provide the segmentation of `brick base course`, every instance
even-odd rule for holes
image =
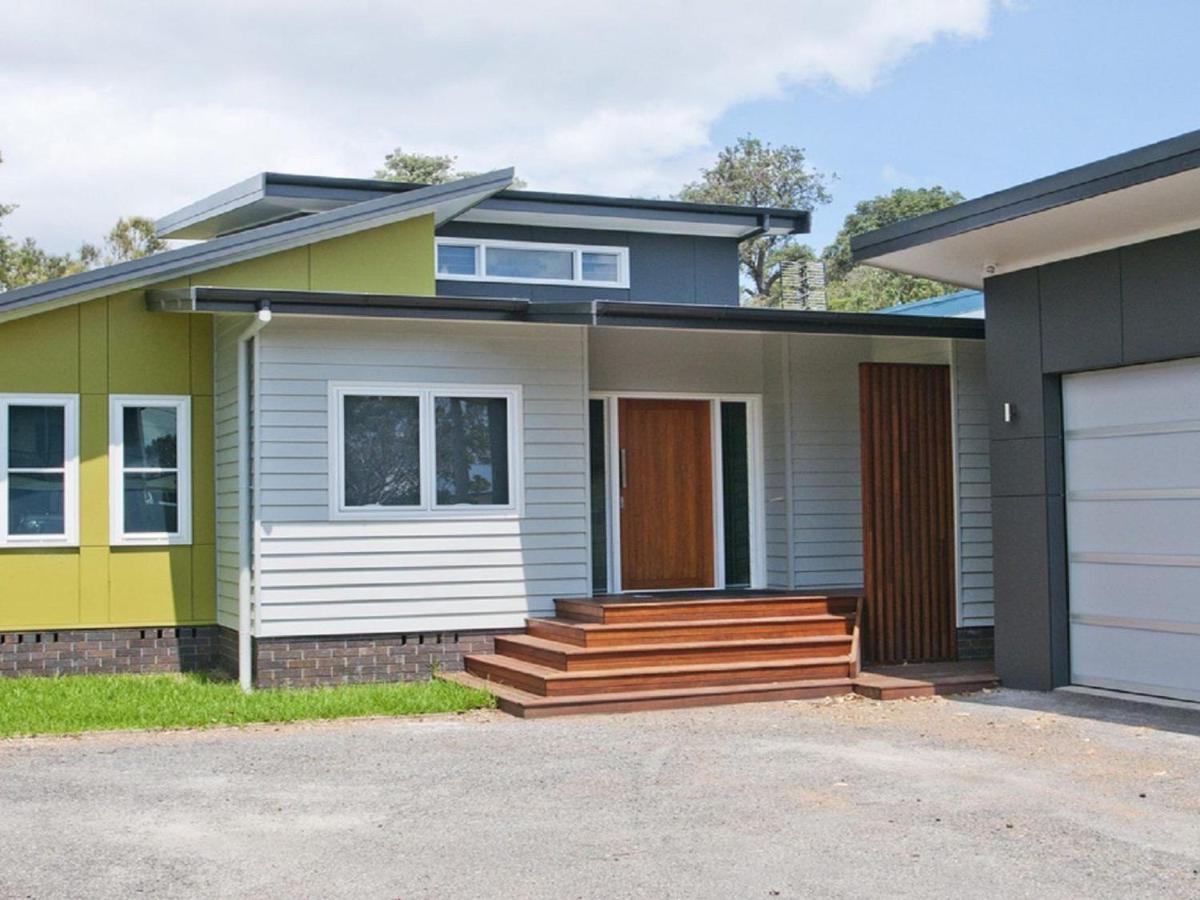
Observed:
[[[304,686],[350,683],[408,681],[428,678],[433,671],[462,671],[464,655],[493,653],[495,635],[517,633],[516,630],[312,637],[259,638],[255,642],[255,684],[261,687]]]
[[[994,628],[989,626],[959,628],[957,632],[958,658],[962,660],[975,660],[992,659],[994,655]]]
[[[142,673],[164,673],[213,670],[217,662],[217,627],[212,625],[191,627],[135,628],[10,632],[0,632],[0,676]]]

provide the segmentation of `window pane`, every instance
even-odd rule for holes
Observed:
[[[379,506],[416,506],[420,504],[420,450],[419,401],[417,397],[397,396],[349,396],[344,399],[344,433],[343,438],[344,500],[346,507]]]
[[[586,281],[611,282],[615,283],[619,281],[619,255],[611,253],[585,252],[581,253],[581,269],[582,279]]]
[[[594,593],[601,594],[607,591],[608,542],[607,537],[607,493],[605,431],[605,404],[603,400],[589,399],[590,490],[592,531],[592,585]]]
[[[178,474],[174,472],[164,473],[126,473],[124,477],[124,531],[128,534],[163,533],[173,534],[179,531],[178,510]]]
[[[747,407],[744,402],[721,402],[721,423],[724,529],[726,587],[744,587],[750,584],[750,535]]]
[[[437,270],[438,274],[463,275],[476,275],[476,250],[475,246],[449,245],[438,245],[437,250]]]
[[[29,406],[11,405],[8,412],[9,443],[8,464],[10,468],[63,468],[64,462],[65,410],[60,406]]]
[[[507,413],[507,401],[503,398],[487,398],[439,397],[435,399],[437,504],[442,505],[462,504],[485,505],[505,505],[509,504]]]
[[[491,277],[525,278],[573,280],[573,255],[572,251],[495,247],[488,247],[486,251],[486,261],[487,275]]]
[[[8,482],[9,492],[8,530],[11,535],[64,535],[64,476],[60,474],[28,474],[10,473]]]
[[[124,464],[125,468],[175,468],[177,464],[176,440],[177,430],[177,409],[172,407],[125,406],[122,411],[123,419]]]

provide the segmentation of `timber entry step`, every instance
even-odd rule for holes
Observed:
[[[529,618],[525,634],[496,638],[494,654],[467,656],[465,674],[446,676],[492,691],[504,711],[526,717],[820,697],[851,693],[860,670],[859,633],[862,593],[847,591],[800,593],[772,591],[714,592],[706,591],[556,599],[554,618]]]

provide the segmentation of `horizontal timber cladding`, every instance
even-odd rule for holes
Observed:
[[[335,635],[519,628],[526,615],[550,613],[554,597],[589,592],[587,432],[585,333],[583,328],[486,323],[391,322],[278,318],[261,333],[258,485],[262,520],[258,574],[260,578],[256,633],[260,636]],[[328,382],[519,385],[523,394],[524,516],[438,515],[400,520],[329,520]]]
[[[992,625],[993,618],[992,524],[991,511],[991,472],[989,448],[988,404],[984,348],[982,343],[959,342],[955,345],[953,381],[958,476],[957,487],[959,543],[958,561],[960,625],[967,629]]]

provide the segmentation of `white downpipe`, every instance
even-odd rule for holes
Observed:
[[[252,690],[251,576],[253,523],[251,519],[250,472],[250,460],[248,390],[250,376],[246,353],[247,344],[271,321],[272,315],[269,307],[260,308],[254,321],[239,335],[237,340],[238,446],[238,543],[239,565],[238,612],[238,669],[240,686],[246,693]]]

